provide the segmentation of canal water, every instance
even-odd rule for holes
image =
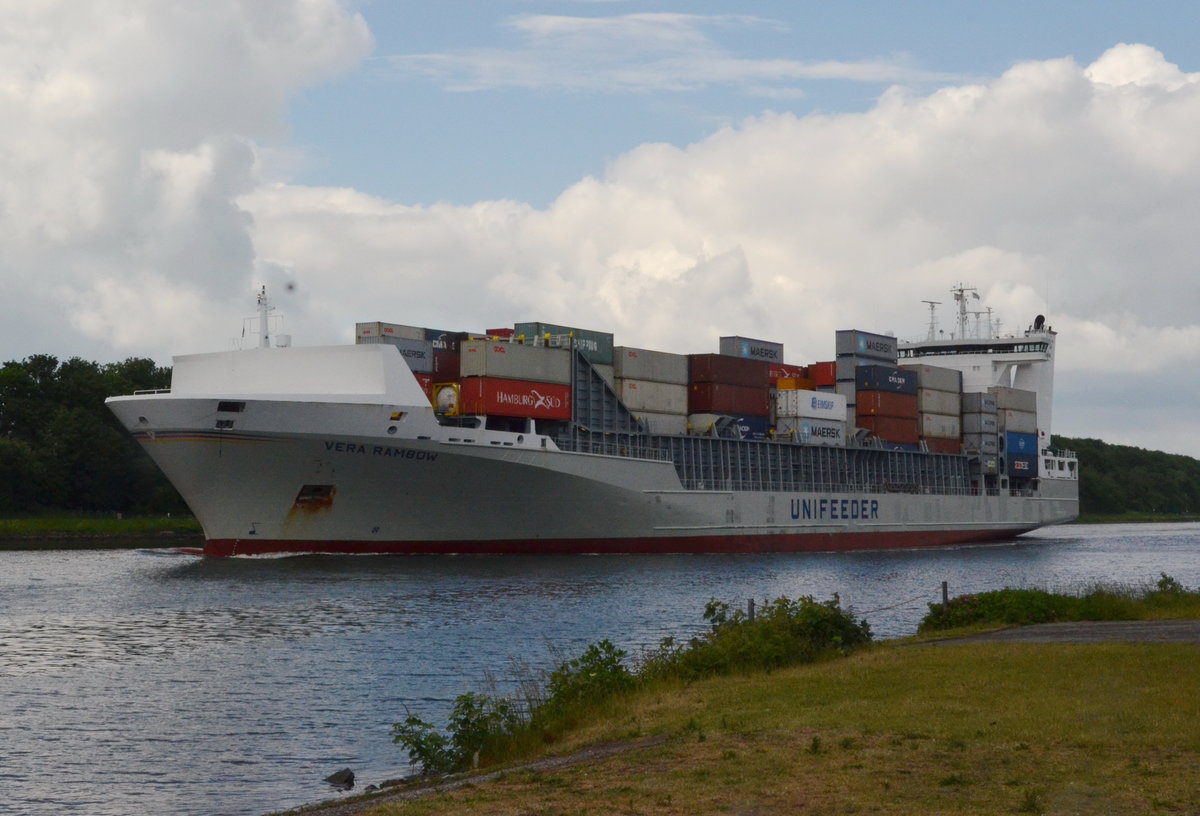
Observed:
[[[746,556],[328,557],[211,560],[156,550],[0,552],[0,811],[13,814],[252,816],[339,795],[321,780],[340,768],[351,767],[362,784],[407,774],[406,756],[389,740],[390,725],[412,712],[441,724],[456,695],[485,688],[486,673],[510,677],[514,660],[545,667],[556,649],[571,655],[603,637],[634,653],[666,636],[685,637],[703,628],[702,610],[711,597],[741,606],[749,599],[837,595],[883,639],[912,634],[930,602],[939,601],[943,580],[954,594],[1006,587],[1081,589],[1099,583],[1149,585],[1165,572],[1191,588],[1200,585],[1200,524],[1061,526],[998,545],[917,551]]]

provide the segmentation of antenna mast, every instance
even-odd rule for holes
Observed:
[[[928,333],[928,341],[934,341],[936,337],[936,306],[941,304],[941,302],[926,300],[920,301],[929,305],[930,319]]]
[[[257,297],[258,310],[260,325],[260,333],[259,348],[270,348],[269,314],[272,309],[269,304],[265,289],[265,285],[263,285]]]

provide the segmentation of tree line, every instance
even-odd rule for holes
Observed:
[[[50,512],[114,512],[149,514],[186,511],[186,505],[158,469],[104,405],[105,397],[170,387],[171,370],[141,357],[102,365],[75,357],[62,361],[52,355],[33,355],[23,360],[4,363],[0,370],[0,512],[11,514]],[[1200,460],[1089,439],[1056,437],[1056,445],[1074,450],[1081,461],[1081,512],[1088,514],[1156,513],[1169,514],[1200,514]]]

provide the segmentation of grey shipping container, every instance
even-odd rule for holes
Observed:
[[[1036,392],[1000,386],[989,387],[989,392],[995,396],[998,410],[1011,410],[1029,412],[1037,412]]]
[[[569,385],[571,374],[571,355],[567,349],[523,345],[514,343],[485,340],[470,340],[461,343],[461,377],[484,376]]]
[[[669,353],[629,347],[615,347],[613,361],[616,377],[682,385],[687,385],[689,366],[687,355]]]
[[[784,362],[783,344],[737,336],[719,337],[719,354],[737,356],[779,363]]]
[[[946,439],[956,439],[960,438],[962,431],[961,421],[959,417],[934,413],[920,413],[919,418],[921,436],[926,437]]]
[[[933,389],[925,387],[920,387],[917,392],[918,402],[918,411],[956,416],[961,412],[961,398],[959,393]]]
[[[962,390],[962,372],[958,370],[925,365],[910,364],[898,366],[904,370],[914,372],[917,376],[918,388],[960,394]]]
[[[379,344],[396,346],[412,372],[419,373],[431,373],[433,369],[433,348],[429,342],[392,335],[381,336],[371,335],[357,337],[357,344]]]
[[[855,330],[838,330],[835,337],[835,350],[838,357],[849,356],[867,357],[879,361],[885,361],[895,363],[898,357],[898,349],[897,340],[894,336],[881,335]]]
[[[623,403],[633,412],[643,411],[687,415],[689,391],[689,386],[625,378],[618,380],[616,390]]]
[[[1038,430],[1037,425],[1037,417],[1035,413],[1027,411],[1009,410],[1001,409],[997,415],[999,428],[1004,431],[1026,434],[1036,434]]]
[[[999,440],[996,434],[963,433],[963,449],[969,452],[976,452],[994,456],[999,454]]]
[[[974,434],[981,433],[996,434],[999,429],[999,423],[997,415],[993,413],[964,413],[962,416],[963,430],[964,434]]]
[[[613,334],[585,329],[541,322],[526,322],[514,324],[516,335],[523,335],[526,343],[542,343],[546,335],[556,338],[571,335],[575,346],[590,363],[610,365],[614,364],[613,353],[614,347]]]
[[[962,398],[962,410],[964,414],[971,413],[988,413],[995,414],[997,411],[997,405],[995,395],[987,393],[963,393]]]
[[[855,381],[857,369],[864,366],[873,366],[880,365],[880,361],[876,359],[863,357],[851,356],[839,357],[835,362],[836,381]]]

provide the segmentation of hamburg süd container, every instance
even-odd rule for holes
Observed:
[[[846,413],[846,398],[839,394],[797,390],[780,390],[775,395],[776,416],[782,418],[806,418],[845,421]]]
[[[897,339],[893,336],[876,334],[855,330],[837,330],[835,341],[835,351],[838,356],[851,356],[866,357],[888,362],[895,363],[898,358],[898,348]]]
[[[492,415],[554,420],[567,420],[571,418],[571,390],[569,386],[550,383],[481,376],[464,378],[460,385],[460,412],[465,415]]]
[[[720,354],[760,360],[772,363],[782,363],[784,358],[783,344],[737,336],[719,337],[719,350]]]
[[[916,396],[917,392],[917,376],[912,372],[882,365],[859,366],[855,371],[856,387],[859,392],[866,391],[882,391]]]
[[[960,412],[961,399],[959,393],[931,389],[919,386],[917,394],[918,398],[918,411],[957,416]]]
[[[1006,409],[1027,412],[1037,412],[1037,392],[1000,386],[993,386],[988,389],[989,393],[995,396],[998,411]]]
[[[688,413],[710,413],[757,416],[764,417],[769,416],[770,411],[769,390],[764,387],[756,388],[725,383],[703,382],[695,382],[689,387],[688,400]]]
[[[684,415],[688,414],[689,396],[689,387],[683,385],[625,378],[617,380],[616,389],[618,396],[628,409],[633,412],[646,411],[654,413],[660,413]]]
[[[703,383],[719,383],[727,385],[766,389],[769,384],[768,375],[768,364],[760,360],[715,354],[689,354],[689,380],[690,384]]]
[[[623,346],[614,348],[614,368],[616,377],[681,385],[687,386],[689,365],[687,355],[669,353]]]
[[[960,394],[962,390],[962,372],[958,370],[926,365],[911,364],[899,365],[902,370],[910,371],[916,374],[919,388],[951,393]]]
[[[571,369],[571,353],[568,349],[483,340],[470,340],[462,344],[460,354],[460,371],[463,378],[488,376],[506,379],[554,383],[566,385],[570,383]]]
[[[585,329],[541,322],[524,322],[515,324],[515,334],[524,337],[527,344],[544,344],[547,336],[551,337],[551,344],[569,337],[568,344],[572,342],[590,363],[610,365],[614,364],[613,352],[614,348],[613,334]]]
[[[917,399],[915,395],[902,394],[884,391],[859,391],[857,395],[856,412],[858,416],[886,416],[916,420],[917,416]]]

